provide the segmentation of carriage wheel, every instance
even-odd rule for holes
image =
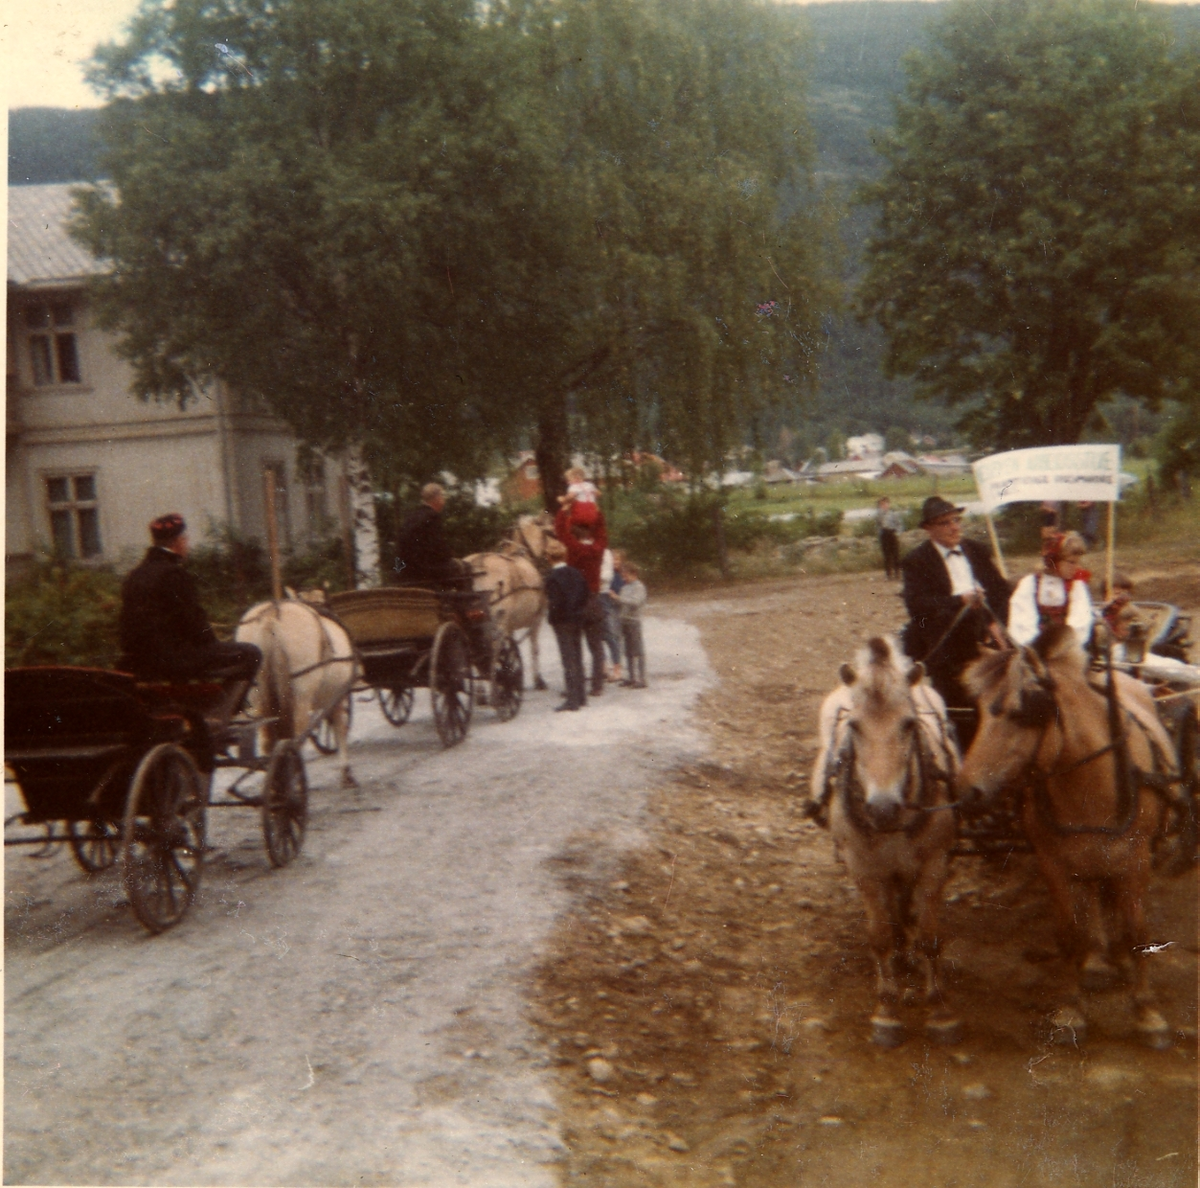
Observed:
[[[439,627],[432,646],[429,683],[435,724],[444,747],[456,745],[465,737],[469,728],[473,706],[473,687],[471,667],[464,634],[455,622],[445,622]]]
[[[187,752],[169,742],[152,748],[141,761],[132,779],[123,822],[123,883],[133,911],[140,923],[152,933],[159,933],[179,922],[195,900],[201,877],[205,836],[206,786]]]
[[[491,695],[492,704],[500,721],[508,721],[515,717],[520,709],[523,696],[523,663],[519,647],[511,636],[504,636],[497,653],[494,665]]]
[[[332,710],[323,717],[311,736],[314,744],[321,754],[328,755],[335,753],[338,749],[336,732],[332,722]],[[346,712],[346,728],[348,736],[352,723],[353,707],[353,697],[348,693],[344,700]]]
[[[262,801],[262,815],[265,846],[272,865],[279,868],[288,864],[301,852],[306,831],[308,804],[308,789],[305,768],[299,750],[291,740],[280,740],[273,749],[265,780]]]
[[[1183,791],[1187,799],[1188,817],[1183,823],[1181,843],[1179,858],[1170,873],[1183,873],[1197,862],[1200,837],[1200,734],[1197,725],[1196,712],[1186,698],[1187,712],[1181,717],[1177,738],[1177,748],[1179,771]]]
[[[382,687],[378,689],[379,702],[385,717],[393,726],[400,727],[406,723],[412,711],[414,699],[413,686]]]
[[[121,828],[114,822],[102,820],[67,821],[68,838],[75,858],[79,866],[89,874],[96,874],[110,868],[116,861],[120,848],[122,833]]]

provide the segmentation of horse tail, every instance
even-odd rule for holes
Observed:
[[[270,706],[268,713],[277,719],[270,729],[271,744],[281,739],[294,737],[294,698],[288,650],[284,641],[282,617],[277,611],[270,625],[268,654],[263,664],[269,672],[267,682],[270,687]]]

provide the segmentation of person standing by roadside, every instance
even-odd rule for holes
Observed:
[[[900,513],[891,509],[890,500],[887,496],[878,499],[876,516],[879,540],[887,579],[899,578],[901,574],[898,533],[903,530],[903,519]]]
[[[593,525],[574,524],[570,505],[563,507],[557,514],[555,522],[556,535],[567,551],[567,563],[581,572],[585,577],[589,593],[588,605],[584,617],[584,634],[592,660],[591,696],[599,696],[603,693],[605,668],[604,659],[604,610],[600,598],[601,567],[608,544],[607,530],[603,514],[597,505],[592,505],[597,509]]]
[[[582,652],[582,635],[589,594],[586,579],[580,570],[567,564],[567,550],[559,540],[547,541],[546,555],[553,565],[543,580],[548,607],[548,620],[556,636],[564,673],[565,699],[555,711],[575,711],[586,705],[586,698]]]
[[[604,637],[612,662],[607,674],[609,681],[619,681],[622,676],[621,662],[622,658],[619,593],[625,581],[622,571],[625,556],[621,550],[606,550],[602,561],[600,595],[605,617],[604,622]]]
[[[645,656],[641,617],[641,611],[647,600],[646,586],[640,581],[637,568],[627,561],[622,569],[626,580],[620,591],[619,598],[622,634],[627,665],[628,678],[620,683],[626,687],[645,688]]]

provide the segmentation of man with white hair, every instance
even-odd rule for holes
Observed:
[[[405,584],[417,584],[438,587],[456,587],[461,584],[463,569],[461,562],[456,559],[445,537],[442,516],[445,505],[445,490],[439,483],[429,482],[421,490],[421,503],[404,521],[397,538],[395,569],[399,580]]]

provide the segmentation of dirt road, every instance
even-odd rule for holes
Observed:
[[[1037,1026],[1059,974],[1040,884],[1024,857],[994,867],[960,862],[948,893],[948,984],[969,1029],[960,1047],[930,1050],[919,1038],[886,1053],[865,1042],[872,984],[858,901],[823,834],[797,813],[812,756],[815,706],[856,641],[900,622],[895,587],[871,576],[785,582],[656,601],[647,630],[651,690],[611,690],[582,715],[552,714],[553,694],[532,695],[516,722],[495,725],[484,710],[463,747],[441,753],[426,714],[398,734],[360,705],[352,756],[362,791],[337,790],[330,761],[312,762],[314,814],[303,858],[288,871],[268,872],[254,818],[244,809],[213,814],[214,855],[199,906],[174,933],[146,939],[122,907],[115,879],[83,880],[67,857],[9,857],[6,880],[6,1182],[75,1184],[705,1185],[1132,1185],[1165,1188],[1196,1183],[1196,917],[1194,877],[1155,884],[1156,985],[1180,1042],[1168,1053],[1138,1049],[1120,996],[1099,996],[1087,1049],[1047,1048]],[[1200,582],[1190,579],[1168,596],[1200,607]]]
[[[252,809],[210,812],[211,857],[199,904],[176,930],[150,939],[130,917],[113,874],[86,880],[65,851],[45,860],[9,849],[6,873],[6,981],[5,1183],[201,1185],[532,1185],[553,1183],[561,1147],[546,1056],[524,1012],[528,975],[572,897],[556,875],[556,859],[571,845],[584,845],[593,871],[646,842],[641,830],[646,792],[673,764],[695,758],[703,744],[689,713],[709,674],[694,626],[661,621],[647,632],[656,660],[655,687],[645,691],[612,689],[580,714],[553,714],[554,693],[530,694],[518,719],[501,725],[484,709],[462,746],[442,752],[421,691],[413,721],[397,733],[371,705],[357,705],[352,760],[362,790],[341,791],[331,760],[311,761],[312,815],[304,853],[291,868],[270,872]]]
[[[913,1007],[913,1037],[893,1052],[876,1049],[866,1040],[874,977],[857,894],[834,859],[828,835],[802,819],[797,806],[814,753],[815,710],[856,642],[902,622],[896,584],[868,575],[744,587],[713,598],[679,598],[657,609],[696,622],[719,679],[699,706],[712,748],[707,762],[683,768],[651,798],[651,845],[628,856],[619,879],[579,885],[579,906],[560,927],[555,952],[533,986],[533,1013],[556,1054],[568,1184],[705,1186],[712,1185],[981,1188],[1114,1185],[1163,1188],[1196,1184],[1196,877],[1156,881],[1150,912],[1151,933],[1158,942],[1153,979],[1178,1040],[1170,1052],[1150,1052],[1136,1045],[1127,1000],[1117,993],[1094,996],[1087,1005],[1093,1033],[1085,1048],[1050,1047],[1042,1025],[1062,973],[1050,926],[1048,899],[1027,855],[999,862],[958,859],[944,912],[949,995],[966,1022],[965,1042],[949,1050],[926,1045]],[[1139,583],[1139,595],[1200,607],[1199,573]]]

